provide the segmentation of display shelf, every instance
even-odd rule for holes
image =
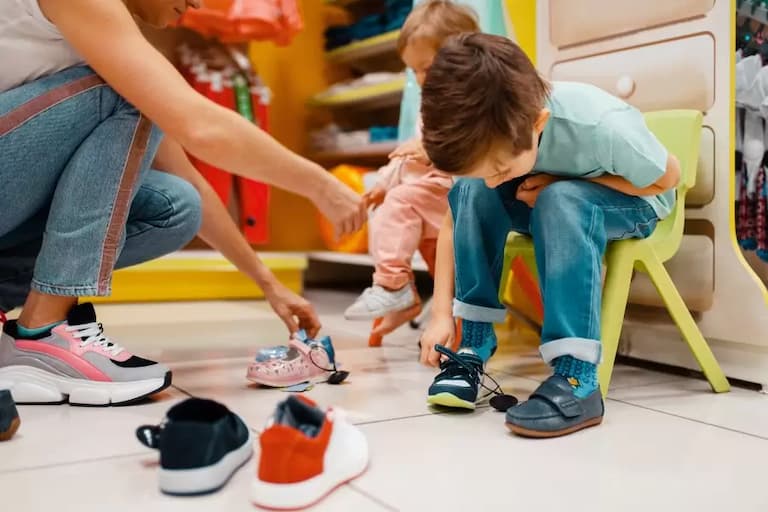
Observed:
[[[88,300],[99,303],[243,299],[260,299],[264,297],[263,291],[249,278],[238,270],[218,252],[207,250],[185,250],[142,264],[114,272],[112,287],[114,293],[109,297],[97,297]],[[296,293],[301,293],[303,289],[303,274],[307,266],[307,256],[302,253],[279,253],[265,252],[259,254],[262,260],[280,282]]]
[[[768,8],[761,2],[753,2],[749,0],[745,0],[740,5],[737,11],[738,15],[748,17],[764,24],[768,24]]]
[[[386,162],[389,154],[398,147],[397,143],[378,143],[351,149],[322,151],[310,154],[310,159],[316,162],[329,164],[338,163],[371,163],[376,164]]]
[[[335,63],[343,63],[376,57],[387,54],[395,54],[397,42],[400,31],[396,30],[358,41],[357,41],[330,51],[325,54],[328,60]]]
[[[306,254],[310,261],[314,261],[359,266],[370,267],[374,266],[373,258],[368,254],[355,254],[330,251],[317,251]],[[426,263],[419,253],[416,253],[412,261],[412,270],[419,272],[427,272],[428,270]]]
[[[340,108],[351,106],[373,108],[378,108],[388,106],[396,106],[400,102],[405,84],[405,78],[399,78],[394,80],[382,83],[357,88],[333,94],[320,94],[313,97],[309,100],[308,105],[315,107]]]

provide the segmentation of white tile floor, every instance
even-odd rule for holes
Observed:
[[[383,349],[366,349],[366,325],[345,323],[340,314],[352,295],[315,291],[309,295],[319,307],[325,327],[340,350],[339,358],[352,373],[348,384],[336,387],[321,384],[308,393],[313,399],[345,408],[368,436],[372,455],[372,468],[361,478],[330,496],[316,510],[343,511],[583,511],[768,511],[768,495],[764,487],[768,473],[768,396],[737,389],[726,395],[712,395],[704,382],[626,367],[617,367],[603,426],[561,439],[533,441],[511,436],[503,426],[503,415],[484,407],[471,414],[440,414],[425,405],[425,391],[434,373],[416,364],[415,333],[406,328],[389,337]],[[247,497],[253,464],[240,471],[223,491],[207,497],[173,498],[161,495],[156,488],[156,456],[137,443],[133,432],[140,424],[158,422],[168,407],[189,395],[215,398],[241,414],[255,431],[261,428],[276,402],[286,396],[283,392],[249,387],[244,379],[245,366],[257,347],[283,341],[283,329],[264,303],[223,303],[117,306],[101,306],[98,311],[110,334],[141,355],[171,363],[175,387],[143,405],[112,408],[80,408],[65,406],[21,406],[22,426],[15,439],[0,446],[0,510],[12,512],[51,510],[78,511],[253,511]],[[493,371],[507,391],[525,398],[547,371],[533,356],[507,355],[495,357]]]

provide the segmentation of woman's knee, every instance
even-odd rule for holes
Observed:
[[[199,231],[202,220],[202,213],[201,196],[195,187],[187,181],[171,174],[155,171],[151,171],[144,181],[132,207],[135,218],[165,229],[173,233],[173,237],[182,238],[181,245],[192,239]]]

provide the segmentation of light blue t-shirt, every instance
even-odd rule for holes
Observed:
[[[635,108],[595,86],[570,82],[553,82],[551,95],[547,103],[551,116],[540,139],[537,158],[533,172],[576,178],[592,178],[607,174],[621,176],[639,188],[650,186],[665,174],[668,154],[666,149],[647,127],[642,114]],[[643,197],[653,208],[661,220],[670,213],[675,201],[676,193],[674,189],[659,195]]]

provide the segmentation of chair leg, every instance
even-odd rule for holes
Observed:
[[[710,384],[713,391],[718,393],[730,391],[730,385],[720,366],[670,277],[662,263],[655,259],[642,262],[661,297],[666,305],[669,312]]]
[[[430,297],[424,304],[421,313],[414,319],[410,321],[410,327],[414,329],[418,329],[429,319],[430,311],[431,313],[432,298]]]
[[[607,270],[602,297],[601,322],[602,359],[598,369],[598,379],[603,397],[607,396],[625,315],[633,268],[633,260],[625,256],[619,251],[613,252],[609,250],[607,257]]]

